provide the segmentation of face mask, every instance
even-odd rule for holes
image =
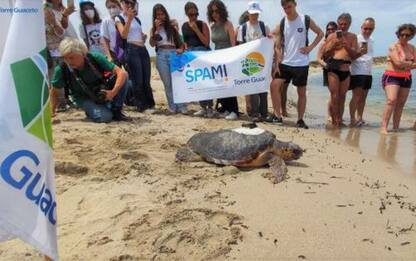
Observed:
[[[84,12],[87,17],[91,19],[93,19],[95,15],[95,11],[90,9],[89,10],[85,10]]]
[[[108,9],[111,17],[114,17],[120,14],[121,12],[121,10],[120,9],[116,7],[117,8],[112,8]]]

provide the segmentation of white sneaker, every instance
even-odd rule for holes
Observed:
[[[224,118],[227,120],[234,120],[238,119],[238,115],[234,112],[232,112]]]
[[[204,116],[208,113],[207,112],[205,108],[202,108],[202,109],[198,111],[193,114],[195,116]]]
[[[146,109],[144,112],[148,114],[153,114],[157,111],[153,108],[148,108],[150,109]]]
[[[185,115],[189,114],[188,113],[188,111],[186,107],[182,108],[178,111],[182,114]]]

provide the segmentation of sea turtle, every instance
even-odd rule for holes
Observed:
[[[269,165],[271,172],[275,175],[277,183],[282,181],[287,171],[285,162],[298,159],[302,156],[303,150],[296,144],[289,142],[284,142],[277,140],[274,134],[266,130],[258,128],[247,128],[243,127],[235,129],[225,129],[213,132],[197,133],[190,138],[185,148],[179,148],[176,154],[176,161],[198,161],[203,160],[220,165],[230,165],[238,167],[259,167]]]

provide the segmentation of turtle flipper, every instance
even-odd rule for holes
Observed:
[[[280,157],[276,155],[274,155],[269,159],[268,164],[272,173],[275,177],[276,179],[276,183],[279,183],[284,180],[285,177],[287,173],[287,170],[286,165],[283,159]]]

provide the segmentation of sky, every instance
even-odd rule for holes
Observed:
[[[394,33],[398,25],[404,23],[416,23],[416,0],[401,0],[397,1],[393,0],[298,0],[298,12],[310,15],[315,22],[323,29],[328,21],[335,20],[340,13],[347,12],[351,13],[353,20],[350,32],[359,33],[361,24],[366,17],[373,17],[376,21],[376,29],[373,35],[375,42],[375,56],[385,56],[389,45],[397,40]],[[163,4],[167,9],[171,17],[177,19],[181,25],[186,19],[183,8],[187,0],[139,0],[139,16],[143,24],[144,30],[148,33],[150,29],[152,17],[152,8],[154,4],[159,3]],[[280,4],[280,0],[259,0],[263,12],[259,18],[274,29],[284,15]],[[229,12],[231,20],[235,26],[240,15],[247,7],[249,0],[224,0]],[[199,6],[200,20],[206,20],[206,7],[209,1],[207,0],[193,0]],[[102,18],[108,17],[108,13],[105,7],[105,0],[94,0]],[[80,21],[78,12],[71,15],[70,20],[74,25],[77,31]],[[0,7],[7,6],[10,0],[0,0]],[[150,54],[154,55],[153,49],[148,46]],[[314,34],[310,32],[310,41],[314,39]],[[311,55],[311,60],[315,60],[315,51]],[[78,4],[79,0],[74,0],[78,10]],[[0,13],[0,21],[3,14]],[[64,4],[68,0],[63,0]]]

